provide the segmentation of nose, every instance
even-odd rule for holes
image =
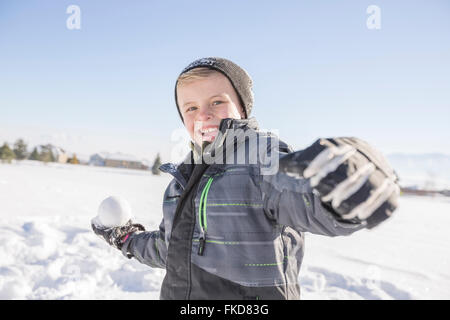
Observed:
[[[209,120],[213,118],[213,114],[211,109],[210,108],[206,106],[201,106],[203,107],[200,107],[199,111],[197,114],[196,120],[199,121],[205,121]]]

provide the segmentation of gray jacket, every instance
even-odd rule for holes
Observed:
[[[222,145],[229,150],[231,145],[237,149],[224,156],[229,159],[246,146],[245,140],[238,137],[232,142],[226,140],[229,130],[241,129],[240,133],[249,136],[254,135],[269,142],[263,146],[267,152],[254,163],[247,160],[243,163],[227,161],[223,164],[211,163],[193,179],[192,175],[195,165],[185,163],[194,160],[196,152],[191,152],[182,164],[164,164],[159,168],[175,177],[165,191],[163,203],[163,218],[158,231],[145,232],[131,236],[122,249],[124,254],[130,253],[137,260],[152,267],[166,268],[166,275],[161,292],[161,299],[300,299],[298,277],[304,252],[304,232],[330,236],[348,235],[364,227],[364,225],[339,221],[335,214],[324,206],[310,187],[308,180],[295,178],[279,172],[275,168],[267,169],[267,158],[276,159],[293,150],[274,135],[260,132],[254,118],[242,120],[223,119],[219,129],[222,135],[216,138],[210,150]],[[246,154],[252,154],[252,148],[247,145]],[[190,181],[189,191],[184,190]]]

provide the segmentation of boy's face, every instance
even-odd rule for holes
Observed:
[[[203,141],[212,142],[217,135],[219,126],[221,120],[227,118],[240,119],[245,117],[244,113],[237,94],[230,82],[225,76],[217,72],[207,78],[196,80],[178,87],[177,92],[178,102],[185,126],[189,133],[191,139],[202,147]]]

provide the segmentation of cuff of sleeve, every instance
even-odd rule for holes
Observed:
[[[128,235],[126,240],[123,244],[121,250],[122,254],[129,259],[130,259],[135,256],[130,252],[132,241],[135,235],[134,233]]]

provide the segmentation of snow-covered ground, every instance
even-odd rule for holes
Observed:
[[[57,164],[43,164],[39,162],[25,161],[20,163],[0,164],[0,299],[158,299],[160,286],[165,273],[162,269],[152,269],[133,260],[128,260],[93,234],[90,228],[90,219],[94,216],[101,201],[109,195],[121,195],[131,203],[136,220],[144,224],[148,230],[156,229],[160,222],[163,191],[170,179],[169,175],[155,176],[148,172],[132,170]],[[401,197],[400,207],[391,219],[373,230],[363,230],[349,237],[329,238],[307,234],[305,258],[299,279],[303,299],[450,299],[450,198]]]

